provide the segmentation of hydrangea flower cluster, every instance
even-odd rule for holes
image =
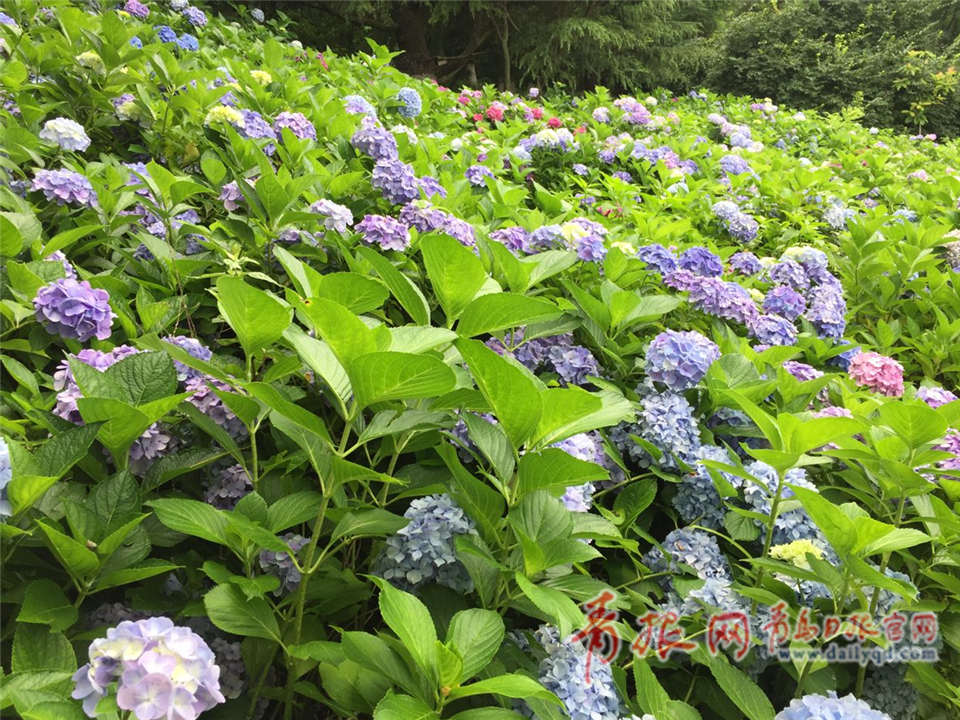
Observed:
[[[182,10],[182,14],[192,26],[196,27],[204,27],[207,23],[207,18],[204,12],[195,6],[188,6]]]
[[[469,183],[476,187],[486,187],[485,178],[489,177],[491,178],[495,177],[494,173],[487,167],[483,165],[475,164],[468,167],[464,174]]]
[[[400,105],[397,111],[401,116],[408,118],[413,118],[418,116],[422,110],[422,101],[420,95],[415,89],[409,87],[405,87],[400,89],[397,93],[396,99],[399,101]]]
[[[678,486],[672,502],[682,521],[688,524],[696,523],[704,527],[722,530],[725,511],[721,498],[709,469],[702,463],[703,459],[733,466],[733,461],[726,449],[713,445],[703,445],[696,451],[697,459],[690,473],[685,474]],[[724,480],[735,488],[741,487],[743,482],[740,477],[727,472],[719,471]]]
[[[12,507],[9,501],[7,488],[12,478],[13,473],[10,452],[6,440],[0,436],[0,520],[10,517],[12,513]]]
[[[778,474],[771,466],[761,461],[756,461],[746,466],[746,470],[758,482],[747,482],[744,486],[744,500],[751,509],[763,515],[769,515],[772,509],[772,499],[778,488]],[[822,539],[820,531],[805,509],[801,507],[778,514],[773,527],[773,544],[784,544],[803,539]],[[797,485],[814,491],[818,489],[807,479],[805,471],[801,468],[794,468],[786,471],[785,482],[779,494],[782,500],[793,498],[795,494],[788,484]],[[764,525],[758,519],[757,524]]]
[[[180,348],[193,357],[206,362],[210,360],[212,356],[212,350],[195,338],[180,335],[182,336],[166,336],[164,340]],[[203,373],[200,371],[185,365],[176,360],[173,360],[178,380],[184,382],[193,378],[202,377]]]
[[[607,232],[606,228],[601,224],[579,216],[568,222],[562,224],[559,228],[559,233],[567,248],[576,251],[579,259],[591,262],[598,262],[603,260],[607,252],[603,239]]]
[[[932,408],[937,408],[959,399],[954,393],[939,386],[922,386],[916,390],[915,397],[923,401]]]
[[[259,564],[262,569],[280,579],[280,585],[273,593],[277,595],[289,594],[298,588],[301,578],[301,574],[295,565],[290,553],[295,555],[305,546],[309,543],[309,539],[294,533],[287,533],[282,536],[283,541],[289,548],[291,553],[266,550],[261,551],[259,558]]]
[[[376,111],[370,103],[364,97],[357,95],[349,95],[344,98],[344,103],[345,111],[350,114],[360,114],[370,116],[376,118]]]
[[[341,233],[345,233],[354,221],[352,212],[349,208],[334,202],[327,199],[321,199],[310,205],[310,211],[318,214],[324,216],[323,225],[328,230],[334,230]]]
[[[252,490],[252,480],[242,465],[236,464],[222,470],[212,479],[205,484],[204,500],[215,507],[224,510],[232,510],[240,500]]]
[[[539,667],[539,679],[542,685],[559,698],[571,720],[620,720],[620,700],[615,687],[610,666],[600,662],[591,662],[589,667],[590,683],[586,683],[588,651],[580,643],[561,638],[555,628],[543,625],[536,633],[536,637],[547,652]]]
[[[713,535],[698,529],[680,528],[670,532],[664,539],[660,547],[653,547],[643,558],[644,563],[653,573],[668,573],[664,580],[669,584],[669,575],[680,574],[680,564],[692,567],[699,578],[705,580],[710,578],[727,579],[730,575],[730,569],[727,559],[720,549],[716,539]]]
[[[153,720],[161,717],[170,720],[193,720],[200,714],[225,701],[219,685],[220,668],[216,665],[214,654],[203,639],[188,628],[176,626],[168,617],[154,617],[134,622],[123,622],[107,631],[106,637],[93,640],[88,651],[89,661],[72,676],[75,683],[72,698],[83,700],[83,708],[88,717],[96,717],[96,707],[100,700],[115,690],[119,709],[131,711],[138,720]]]
[[[904,393],[903,376],[903,368],[901,364],[893,359],[874,352],[861,352],[851,360],[848,371],[850,376],[858,385],[867,387],[874,391],[887,396],[900,397]]]
[[[704,247],[694,246],[683,252],[678,259],[678,267],[699,276],[707,277],[720,276],[723,272],[723,263],[717,255]]]
[[[679,331],[667,330],[656,336],[647,348],[646,355],[646,373],[653,380],[664,384],[671,390],[680,391],[693,387],[705,376],[711,364],[720,357],[720,351],[716,344],[696,331]]]
[[[379,215],[366,215],[355,227],[360,234],[363,241],[369,244],[377,244],[384,250],[392,250],[403,251],[409,246],[411,239],[409,231],[406,225],[392,217]]]
[[[792,700],[789,706],[776,715],[775,720],[891,720],[890,716],[884,713],[873,709],[865,702],[856,698],[851,694],[841,698],[831,690],[828,695],[812,694],[807,695],[802,698]]]
[[[660,244],[650,244],[639,248],[635,255],[647,265],[647,269],[664,275],[672,272],[676,270],[678,266],[678,262],[675,255],[672,251]]]
[[[108,291],[98,288],[92,288],[89,282],[76,280],[71,278],[59,278],[40,288],[33,300],[37,320],[52,334],[85,342],[93,338],[104,340],[110,336],[112,323],[116,315],[110,310]]]
[[[235,438],[246,437],[247,431],[243,423],[216,394],[211,387],[228,392],[232,391],[229,385],[217,379],[201,375],[189,378],[186,382],[184,390],[192,394],[186,400],[209,417]]]
[[[435,583],[463,593],[473,590],[473,584],[464,567],[456,557],[454,540],[457,536],[475,534],[474,524],[447,494],[418,498],[412,501],[404,516],[410,520],[409,524],[387,539],[382,555],[376,564],[376,574],[402,589],[412,590],[425,583]]]
[[[511,344],[518,346],[514,352],[510,353],[497,341],[487,343],[500,354],[511,354],[526,367],[533,373],[545,366],[555,372],[564,384],[581,385],[587,383],[587,377],[599,375],[600,369],[596,359],[588,349],[575,344],[572,334],[565,334],[536,339],[520,344],[523,338],[522,328],[508,336]]]
[[[452,237],[465,246],[473,248],[476,244],[476,234],[472,225],[444,211],[431,207],[426,201],[416,200],[404,206],[400,213],[399,220],[410,228],[416,228],[420,233],[431,232],[442,232]]]
[[[297,112],[289,112],[285,111],[278,114],[274,120],[273,128],[277,137],[281,137],[283,128],[287,128],[292,132],[294,136],[300,139],[308,139],[317,140],[316,130],[311,121],[304,114]]]
[[[759,223],[748,214],[740,210],[736,203],[728,200],[716,202],[711,208],[715,216],[720,220],[731,236],[743,244],[751,242],[756,238],[759,231]]]
[[[676,393],[667,392],[659,394],[653,392],[641,400],[643,408],[634,424],[622,423],[611,430],[610,439],[618,448],[623,456],[642,469],[653,465],[669,470],[676,470],[681,462],[688,465],[695,462],[700,445],[699,431],[691,406],[683,396]],[[661,457],[656,459],[642,446],[631,439],[629,435],[634,435],[655,446],[661,451]]]
[[[384,198],[394,204],[403,205],[419,197],[420,193],[419,183],[412,167],[395,158],[377,160],[373,170],[371,184],[375,188],[381,190]]]
[[[806,308],[806,302],[803,296],[788,286],[780,285],[770,290],[766,295],[763,302],[763,310],[767,313],[778,315],[792,322],[802,315]]]
[[[63,150],[78,151],[85,151],[91,142],[82,125],[68,118],[60,117],[46,122],[38,134],[40,138],[59,145]]]
[[[357,150],[376,160],[390,160],[398,157],[398,149],[395,137],[380,125],[373,116],[365,114],[360,127],[353,135],[350,142]]]
[[[31,191],[42,191],[47,200],[56,201],[59,205],[74,204],[94,208],[98,203],[97,195],[88,179],[79,173],[65,169],[57,170],[38,170],[32,180]]]
[[[905,681],[906,664],[886,664],[873,667],[868,674],[864,683],[862,700],[872,708],[887,715],[893,720],[916,720],[918,711],[917,704],[919,694],[914,686]]]

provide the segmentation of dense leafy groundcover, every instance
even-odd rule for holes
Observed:
[[[0,188],[3,375],[0,459],[4,617],[0,711],[33,720],[103,718],[511,718],[831,720],[956,717],[960,703],[960,551],[960,405],[954,393],[960,372],[960,147],[869,130],[841,119],[701,93],[613,99],[602,89],[580,97],[498,94],[494,89],[453,91],[397,73],[382,46],[349,59],[305,49],[256,22],[228,23],[184,1],[105,8],[21,0],[0,14],[4,184]],[[936,663],[862,665],[775,658],[761,630],[790,621],[937,612]],[[749,647],[670,653],[665,640],[701,640],[713,611],[748,611],[754,629]],[[585,625],[584,605],[605,592],[623,646],[609,665],[572,636]],[[793,649],[848,646],[858,632],[843,624],[825,634],[788,639]],[[644,638],[642,617],[674,613],[673,634]]]

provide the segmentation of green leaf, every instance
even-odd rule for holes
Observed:
[[[339,401],[342,415],[346,415],[346,405],[352,393],[352,389],[349,378],[344,368],[328,344],[310,337],[297,326],[292,325],[284,332],[284,337],[294,348],[300,357],[328,386]]]
[[[815,491],[795,485],[790,486],[818,527],[822,530],[826,538],[841,556],[850,551],[853,547],[856,540],[856,530],[852,521],[844,514],[842,510]]]
[[[314,296],[335,301],[355,313],[362,314],[381,307],[390,294],[387,288],[381,283],[359,274],[351,272],[322,274],[319,287],[314,288]]]
[[[398,695],[391,692],[384,696],[376,706],[373,716],[374,720],[439,720],[440,715],[422,701],[408,695]]]
[[[268,602],[261,598],[248,598],[237,586],[228,584],[217,586],[204,596],[204,607],[212,623],[226,632],[247,637],[258,637],[281,643],[278,623]]]
[[[395,588],[387,581],[377,577],[370,578],[380,588],[379,605],[384,622],[394,631],[421,670],[430,680],[431,685],[436,687],[439,677],[436,631],[430,613],[424,604],[413,595]]]
[[[453,689],[448,696],[449,701],[472,696],[488,694],[495,694],[513,698],[538,698],[562,706],[561,701],[552,693],[534,679],[524,675],[514,674],[505,674],[482,680]]]
[[[57,434],[45,442],[35,454],[34,459],[40,472],[51,477],[60,478],[74,465],[85,457],[90,446],[97,435],[100,427],[98,423],[86,425],[68,429]]]
[[[499,649],[505,634],[505,628],[502,618],[494,611],[475,608],[457,612],[451,620],[447,634],[446,643],[458,653],[463,663],[460,676],[455,680],[458,684],[475,676],[487,666]]]
[[[448,443],[442,443],[435,448],[450,472],[448,488],[452,498],[477,525],[480,535],[489,543],[497,542],[500,522],[505,505],[504,497],[488,485],[470,474],[460,461],[456,449]]]
[[[727,697],[751,720],[774,720],[775,710],[763,690],[742,671],[729,663],[725,656],[721,655],[712,656],[701,647],[694,653],[695,659],[708,666],[714,678]]]
[[[11,481],[7,487],[8,498],[12,506],[13,514],[18,514],[31,507],[56,483],[56,477],[32,475],[19,475]]]
[[[517,572],[514,576],[515,582],[526,597],[543,613],[543,617],[553,623],[559,629],[561,637],[568,637],[574,628],[580,628],[583,624],[584,616],[572,599],[561,591],[541,585],[535,585],[521,573]]]
[[[384,349],[379,344],[374,332],[355,314],[339,303],[323,298],[317,298],[299,307],[308,316],[316,331],[332,350],[344,368],[352,368],[353,361],[360,356]]]
[[[476,340],[457,340],[456,346],[467,363],[479,389],[490,405],[515,449],[519,448],[529,438],[536,428],[542,413],[540,392],[535,384],[526,373]]]
[[[495,707],[484,707],[482,708],[475,708],[462,711],[452,716],[450,720],[524,720],[525,716],[505,708]]]
[[[557,491],[567,487],[608,478],[608,471],[593,462],[587,462],[576,458],[560,448],[547,448],[537,453],[525,453],[520,459],[518,467],[517,496],[518,500],[538,490]]]
[[[560,309],[553,303],[547,300],[510,293],[491,293],[474,298],[464,309],[457,324],[457,331],[461,336],[469,337],[504,329],[555,319],[561,315]]]
[[[99,561],[96,555],[82,543],[68,536],[56,529],[38,520],[36,524],[44,533],[51,549],[61,564],[68,573],[77,577],[83,577],[96,571],[99,566]]]
[[[423,325],[430,325],[430,312],[428,303],[419,288],[407,277],[393,266],[389,259],[369,248],[359,246],[356,250],[357,255],[370,263],[393,295],[416,324]]]
[[[39,392],[39,385],[35,376],[27,367],[14,358],[8,355],[4,355],[0,357],[0,362],[10,375],[22,386],[27,390],[31,397],[36,396]]]
[[[460,414],[468,429],[469,437],[481,452],[491,463],[497,475],[503,483],[509,483],[512,479],[516,463],[510,443],[504,431],[500,426],[472,413],[467,412]]]
[[[153,509],[161,523],[172,530],[220,544],[227,545],[227,514],[204,502],[188,499],[158,499],[147,503]]]
[[[928,442],[942,438],[947,432],[947,421],[937,412],[924,403],[908,404],[898,400],[889,402],[879,408],[878,415],[881,422],[893,429],[897,436],[911,448],[917,448]]]
[[[306,435],[320,444],[316,447],[323,453],[331,441],[327,432],[326,425],[322,419],[284,397],[272,384],[259,383],[250,383],[245,386],[248,392],[272,410],[271,417],[281,416],[289,422],[283,426],[296,428],[296,436],[285,429],[279,428],[303,446],[297,438]],[[311,440],[311,448],[315,447]]]
[[[365,510],[347,512],[336,525],[330,537],[331,544],[344,537],[353,537],[386,536],[397,532],[408,524],[408,519],[378,508],[373,508]]]
[[[17,628],[13,636],[13,652],[9,668],[15,672],[36,672],[40,670],[56,670],[73,673],[77,668],[77,657],[70,642],[64,634],[39,625],[29,625],[25,623],[17,623]]]
[[[358,407],[367,407],[375,403],[390,400],[413,398],[435,397],[454,389],[456,378],[452,369],[440,360],[431,356],[392,352],[376,352],[357,357],[348,369]]]
[[[454,239],[446,235],[435,234],[423,237],[420,247],[426,271],[450,326],[475,296],[487,278],[482,262],[471,251]]]
[[[216,281],[218,309],[236,333],[245,352],[248,356],[280,338],[290,322],[292,311],[278,300],[267,293],[251,286],[239,278],[222,274]]]
[[[381,673],[407,692],[422,699],[429,698],[432,694],[432,688],[423,688],[422,675],[414,674],[397,652],[382,638],[365,632],[347,631],[342,634],[342,646],[344,653],[356,662],[373,671]]]
[[[618,393],[606,390],[595,393],[590,393],[578,387],[552,388],[541,391],[541,403],[543,411],[534,435],[534,442],[541,445],[548,445],[575,434],[613,425],[625,420],[633,419],[635,412],[631,403]]]
[[[134,406],[140,406],[175,394],[177,390],[177,378],[172,359],[164,352],[141,352],[122,359],[99,374],[104,384],[118,392],[122,391],[123,395],[93,393],[94,396],[113,397]]]
[[[72,626],[78,620],[78,610],[68,600],[58,585],[49,579],[33,580],[26,588],[21,606],[16,620],[21,623],[31,623],[49,625],[53,631],[62,631]]]
[[[301,491],[283,497],[269,507],[267,514],[267,525],[273,533],[279,533],[293,526],[316,518],[323,505],[323,496],[319,493],[311,491]]]

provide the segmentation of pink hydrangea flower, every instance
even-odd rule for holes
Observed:
[[[867,387],[884,395],[895,397],[902,396],[904,391],[903,378],[903,368],[901,364],[893,359],[874,352],[862,352],[851,360],[848,371],[850,376],[858,385]]]

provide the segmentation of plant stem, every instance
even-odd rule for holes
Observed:
[[[771,505],[770,514],[767,525],[767,534],[761,556],[761,560],[765,560],[768,556],[772,542],[774,527],[780,504],[785,477],[785,473],[778,471],[778,481],[776,490]],[[765,573],[765,569],[762,565],[758,572],[754,587],[759,588]],[[758,602],[755,598],[752,602],[751,613],[755,612],[757,607]]]

